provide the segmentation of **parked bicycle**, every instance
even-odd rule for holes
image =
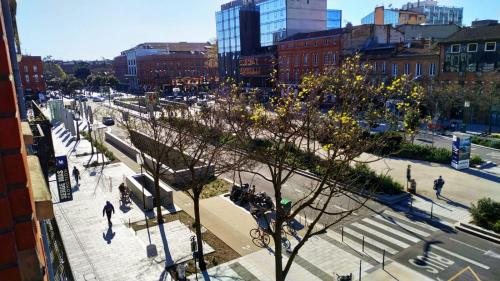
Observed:
[[[266,230],[260,226],[257,227],[259,228],[251,229],[250,231],[250,235],[254,244],[259,247],[264,248],[268,246],[270,241],[270,237]]]

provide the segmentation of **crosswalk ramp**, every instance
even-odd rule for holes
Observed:
[[[386,256],[396,255],[401,251],[418,243],[437,232],[439,228],[428,224],[422,221],[417,221],[407,218],[404,213],[399,213],[386,209],[383,213],[370,216],[354,222],[332,231],[328,231],[326,235],[331,238],[346,245],[362,255],[381,263],[385,252]]]

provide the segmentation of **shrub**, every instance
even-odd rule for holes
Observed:
[[[389,131],[391,132],[386,132],[373,135],[371,138],[374,138],[376,145],[370,148],[368,152],[384,156],[392,154],[400,150],[403,143],[403,137],[400,133]]]
[[[477,156],[479,155],[476,155],[472,156],[470,160],[470,164],[471,166],[475,165],[479,165],[483,163],[484,162],[481,157]]]
[[[401,147],[401,149],[392,155],[397,157],[413,159],[419,160],[439,163],[446,164],[450,163],[451,159],[451,150],[443,148],[438,148],[427,145],[419,145],[404,143]]]
[[[399,183],[393,180],[392,176],[382,175],[378,175],[365,164],[359,164],[358,162],[351,172],[352,176],[355,177],[355,181],[357,185],[363,188],[368,189],[374,191],[392,195],[401,193],[403,190],[403,186]]]
[[[497,233],[500,233],[500,220],[499,220],[493,225],[492,230]]]
[[[500,149],[500,141],[498,140],[494,140],[483,138],[478,137],[476,136],[472,136],[471,139],[472,143],[484,146],[493,148]]]
[[[472,204],[471,213],[474,221],[477,225],[485,228],[491,230],[495,225],[499,224],[500,218],[500,202],[493,201],[491,198],[481,198],[477,203],[477,205]]]

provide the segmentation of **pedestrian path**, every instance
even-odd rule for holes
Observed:
[[[412,196],[412,202],[403,202],[395,206],[394,208],[404,212],[408,212],[425,217],[440,219],[443,223],[451,226],[458,221],[468,221],[470,217],[469,207],[454,202],[441,195],[441,199],[433,199],[417,195],[418,196]]]
[[[380,214],[376,214],[359,220],[332,231],[328,231],[322,238],[330,242],[336,244],[340,243],[346,245],[360,255],[362,259],[372,264],[377,264],[382,263],[383,259],[396,255],[403,250],[408,248],[428,238],[443,228],[449,228],[449,225],[436,221],[431,224],[424,220],[407,213],[401,213],[390,210],[386,210]]]

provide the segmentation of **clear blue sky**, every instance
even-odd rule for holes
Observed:
[[[57,59],[86,59],[113,58],[121,51],[142,42],[153,41],[188,41],[205,42],[215,37],[215,13],[226,0],[62,0],[17,0],[18,4],[17,19],[23,53],[44,56],[51,55]],[[343,10],[344,25],[348,20],[355,24],[359,24],[361,18],[373,10],[376,5],[383,4],[387,6],[392,3],[396,9],[409,0],[329,0],[329,7]],[[468,25],[475,19],[500,19],[500,0],[439,0],[441,4],[464,7],[464,23]]]

